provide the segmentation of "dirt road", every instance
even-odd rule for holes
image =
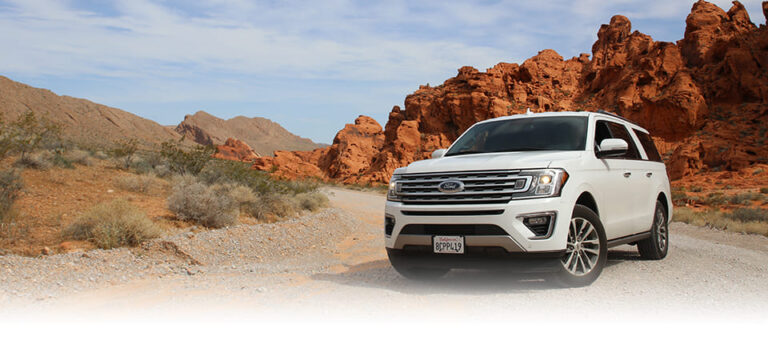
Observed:
[[[401,278],[387,263],[381,232],[383,195],[339,189],[330,189],[333,208],[294,220],[276,224],[245,226],[195,233],[184,233],[132,250],[95,251],[40,258],[0,257],[0,317],[38,315],[42,312],[57,315],[88,312],[90,318],[113,317],[127,313],[149,318],[203,313],[208,317],[273,317],[277,319],[303,316],[322,320],[335,318],[436,320],[469,319],[489,320],[514,318],[544,321],[551,317],[647,320],[666,320],[677,319],[764,322],[768,306],[768,238],[724,232],[675,223],[671,227],[671,246],[669,256],[663,261],[640,261],[634,247],[624,246],[611,250],[608,265],[599,279],[587,288],[561,289],[548,282],[528,275],[454,270],[443,279],[427,283],[414,282]]]

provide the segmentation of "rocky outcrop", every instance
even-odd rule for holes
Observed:
[[[750,165],[768,162],[768,151],[764,146],[768,118],[768,28],[753,25],[743,5],[736,1],[728,12],[704,0],[693,4],[683,39],[676,43],[655,41],[649,36],[633,30],[628,18],[618,15],[599,28],[597,41],[592,45],[592,58],[585,53],[567,60],[553,50],[546,50],[520,64],[500,63],[484,72],[471,67],[461,67],[456,76],[435,87],[423,86],[405,98],[405,109],[393,107],[383,133],[383,141],[372,140],[379,136],[363,137],[366,141],[355,146],[358,139],[349,136],[350,125],[341,131],[331,147],[292,159],[307,159],[301,164],[313,167],[304,173],[293,170],[293,177],[311,175],[347,182],[386,182],[395,169],[416,160],[427,158],[434,149],[446,147],[471,125],[480,120],[524,112],[528,108],[534,111],[589,110],[605,109],[633,120],[651,131],[668,164],[671,178],[678,179],[708,170],[739,170]],[[279,176],[282,169],[276,157],[271,166]],[[344,160],[343,166],[328,164]]]
[[[371,160],[383,146],[384,136],[381,126],[372,118],[360,115],[353,124],[347,124],[344,129],[338,132],[331,146],[313,151],[276,151],[274,158],[264,157],[255,161],[254,168],[267,171],[272,171],[281,177],[290,178],[313,177],[325,180],[331,179],[346,182],[357,182],[360,176],[369,171]]]
[[[251,162],[260,157],[260,155],[254,151],[245,143],[239,140],[231,138],[228,138],[223,145],[218,145],[216,153],[214,154],[214,158],[247,162]]]

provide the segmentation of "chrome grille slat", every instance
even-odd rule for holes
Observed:
[[[401,176],[399,180],[399,194],[403,203],[408,204],[467,204],[490,203],[505,203],[512,199],[514,193],[524,192],[530,187],[532,177],[519,175],[520,171],[473,171],[471,172],[452,172],[421,174],[408,174]],[[438,188],[439,183],[448,180],[460,180],[464,185],[464,190],[460,192],[450,193],[441,192]],[[517,181],[522,181],[522,187],[515,188]]]

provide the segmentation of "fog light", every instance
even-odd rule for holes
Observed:
[[[545,225],[549,223],[549,216],[540,216],[538,217],[526,218],[528,226],[529,225]]]
[[[395,225],[395,218],[391,216],[387,215],[386,217],[385,215],[385,235],[390,236],[391,236]]]
[[[547,195],[551,193],[552,191],[553,186],[551,185],[539,185],[538,187],[537,185],[536,192],[534,192],[538,195]]]

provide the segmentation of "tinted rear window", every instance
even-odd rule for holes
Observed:
[[[639,140],[648,157],[648,160],[662,162],[662,159],[650,135],[634,128],[633,131]]]

